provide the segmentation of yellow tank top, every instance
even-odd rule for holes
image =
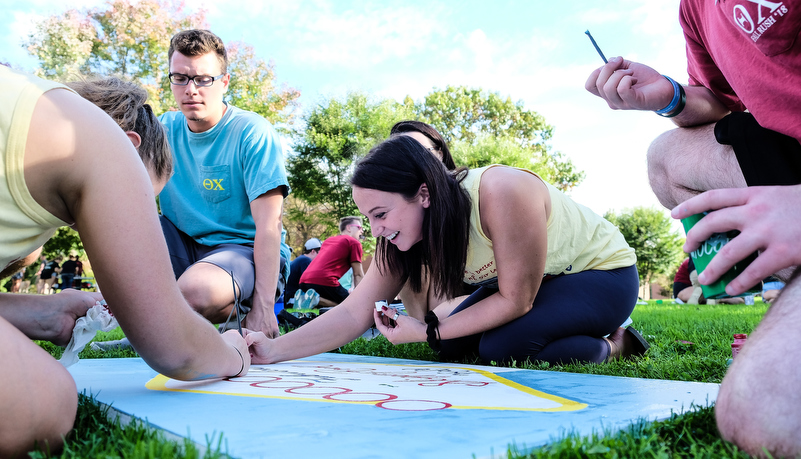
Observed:
[[[574,202],[563,193],[545,181],[551,201],[551,212],[547,222],[547,249],[545,275],[569,274],[589,270],[608,270],[630,266],[636,263],[635,252],[628,245],[619,230],[609,222],[586,207]],[[468,191],[472,201],[469,241],[464,279],[465,283],[492,286],[497,286],[497,267],[495,262],[492,242],[484,233],[481,227],[479,205],[479,191],[482,174],[489,169],[500,165],[493,165],[471,170],[461,185]],[[536,173],[523,169],[519,169],[538,177]]]
[[[57,88],[69,89],[60,84],[15,71],[7,67],[0,65],[0,115],[0,157],[4,166],[0,178],[0,268],[4,268],[12,262],[29,254],[41,246],[55,233],[56,229],[66,224],[39,205],[30,194],[25,183],[23,163],[28,132],[34,108],[39,98],[44,92]]]

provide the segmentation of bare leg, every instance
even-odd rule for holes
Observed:
[[[682,290],[677,294],[677,298],[684,302],[684,303],[688,303],[689,300],[693,292],[693,287],[686,287],[686,288]]]
[[[32,450],[36,441],[40,448],[47,448],[53,451],[59,450],[62,444],[62,439],[72,428],[77,408],[77,389],[72,377],[63,366],[4,319],[0,318],[0,355],[4,355],[0,377],[0,412],[4,413],[0,418],[0,457],[10,457],[23,456],[25,452]]]
[[[224,270],[217,266],[210,263],[196,263],[185,271],[178,280],[179,287],[183,295],[192,308],[213,323],[221,323],[226,321],[231,311],[234,301],[234,294],[231,276]]]
[[[730,146],[718,144],[714,136],[714,124],[688,128],[678,128],[664,133],[655,139],[649,148],[647,157],[649,178],[653,190],[662,205],[670,209],[693,196],[712,189],[745,187],[746,184],[733,150]]]
[[[718,427],[723,437],[753,455],[761,455],[763,447],[775,457],[795,457],[801,454],[801,418],[798,414],[801,410],[801,366],[797,365],[801,358],[801,342],[798,338],[798,331],[801,327],[801,280],[795,276],[769,310],[734,361],[722,383],[715,408]]]

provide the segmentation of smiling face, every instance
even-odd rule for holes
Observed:
[[[193,81],[184,86],[171,84],[172,91],[181,111],[187,117],[189,128],[194,132],[203,132],[215,126],[221,119],[225,111],[225,105],[223,101],[223,95],[227,89],[231,75],[227,74],[220,79],[213,82],[211,86],[203,87],[197,87]],[[172,57],[170,64],[170,72],[182,74],[191,77],[202,75],[215,77],[221,74],[221,64],[216,54],[211,52],[198,56],[186,56],[176,51]]]
[[[360,211],[370,222],[373,237],[384,237],[402,251],[407,251],[415,244],[423,239],[423,222],[425,214],[425,209],[429,207],[430,203],[426,186],[423,185],[418,193],[410,202],[400,194],[353,186],[353,198]]]

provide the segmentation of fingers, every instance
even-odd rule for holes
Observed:
[[[592,72],[585,83],[585,89],[589,92],[595,95],[600,97],[600,92],[598,89],[598,82],[601,71],[604,67],[600,67]]]
[[[706,211],[710,211],[728,207],[744,205],[747,201],[749,188],[732,188],[728,189],[720,189],[708,191],[682,202],[671,211],[671,216],[676,219],[682,219]]]
[[[265,342],[268,338],[263,332],[259,331],[248,331],[244,338],[247,345],[249,347],[255,344]]]

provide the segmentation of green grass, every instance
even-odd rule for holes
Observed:
[[[556,366],[526,362],[512,362],[513,366],[530,369],[657,379],[719,383],[725,374],[731,353],[732,333],[751,333],[767,309],[767,305],[758,301],[754,306],[738,305],[680,305],[651,301],[646,305],[638,305],[632,316],[635,327],[651,342],[651,348],[644,358],[597,365],[591,364],[575,364]],[[586,458],[733,458],[748,457],[734,446],[721,439],[715,425],[713,406],[701,406],[690,412],[657,422],[640,422],[620,431],[601,431],[589,436],[567,434],[553,439],[547,445],[530,450],[523,445],[512,445],[500,458],[539,458],[543,457]],[[167,457],[224,457],[224,438],[207,439],[207,451],[202,455],[190,442],[176,443],[138,422],[124,426],[106,419],[105,413],[94,401],[82,395],[75,427],[67,439],[61,456],[35,452],[31,457],[57,457],[68,458],[101,457],[105,458],[126,457],[146,458]],[[423,343],[394,346],[381,336],[369,341],[359,339],[339,349],[341,353],[421,360],[438,361],[437,355]],[[131,351],[117,351],[100,354],[86,348],[80,358],[125,357],[137,356]],[[118,329],[107,333],[99,333],[97,340],[121,339],[123,333]],[[39,343],[57,357],[61,356],[61,349],[48,343]],[[480,363],[475,360],[462,363]]]

